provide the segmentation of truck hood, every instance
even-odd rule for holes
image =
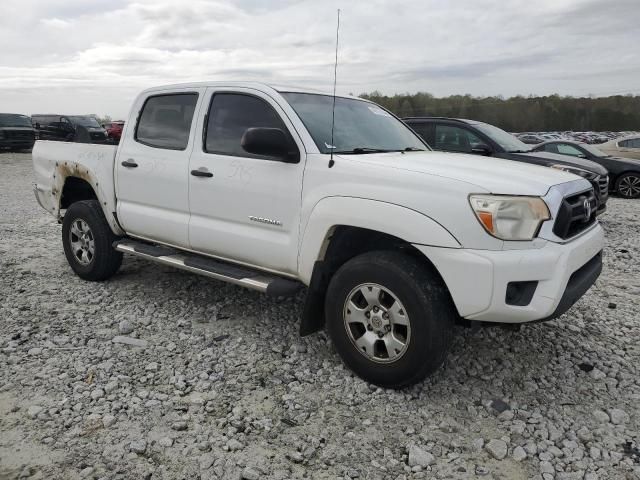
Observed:
[[[468,154],[463,154],[429,151],[423,152],[396,152],[358,155],[342,155],[337,157],[370,165],[448,178],[473,185],[469,192],[480,192],[484,191],[495,194],[506,194],[544,196],[552,186],[577,180],[581,177],[563,171],[514,161]],[[590,185],[585,181],[586,186]]]
[[[528,152],[524,153],[512,153],[512,157],[519,157],[526,161],[527,158],[535,158],[544,160],[548,165],[559,164],[570,166],[574,166],[597,174],[601,176],[606,176],[608,173],[606,169],[597,163],[587,159],[548,152]]]

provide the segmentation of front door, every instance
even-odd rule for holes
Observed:
[[[293,275],[297,269],[297,248],[303,172],[305,159],[303,145],[282,109],[268,94],[248,88],[209,88],[202,108],[208,108],[208,114],[199,116],[198,143],[190,159],[189,191],[191,215],[189,233],[191,249],[212,255]],[[298,149],[301,161],[294,164],[282,162],[272,158],[249,154],[241,147],[241,139],[246,130],[253,127],[282,128],[290,140],[292,149]]]
[[[131,235],[188,249],[189,197],[189,180],[188,176],[189,158],[194,142],[195,122],[193,118],[204,89],[188,89],[139,99],[137,124],[132,128],[128,128],[126,135],[121,141],[116,160],[116,190],[118,201],[118,219],[124,230]]]

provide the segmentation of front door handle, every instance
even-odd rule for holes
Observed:
[[[138,164],[133,161],[133,159],[128,159],[128,160],[121,162],[121,165],[128,168],[134,168],[138,167]]]
[[[191,175],[198,177],[209,177],[207,178],[213,177],[213,173],[210,172],[205,170],[191,170]]]

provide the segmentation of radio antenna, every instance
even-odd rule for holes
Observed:
[[[335,114],[336,94],[337,75],[338,55],[339,38],[340,18],[340,8],[337,11],[337,22],[336,35],[335,54],[334,73],[333,96],[332,116],[331,133],[330,158],[328,166],[331,169],[335,163],[333,156],[335,148],[334,141]]]

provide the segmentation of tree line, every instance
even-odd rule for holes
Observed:
[[[555,95],[538,97],[517,96],[506,99],[502,97],[474,97],[470,95],[456,95],[439,98],[424,92],[386,96],[376,91],[359,97],[376,102],[401,117],[416,116],[439,116],[472,119],[492,124],[511,132],[540,131],[613,131],[640,130],[640,96],[626,95],[593,98],[589,97],[582,98]]]

